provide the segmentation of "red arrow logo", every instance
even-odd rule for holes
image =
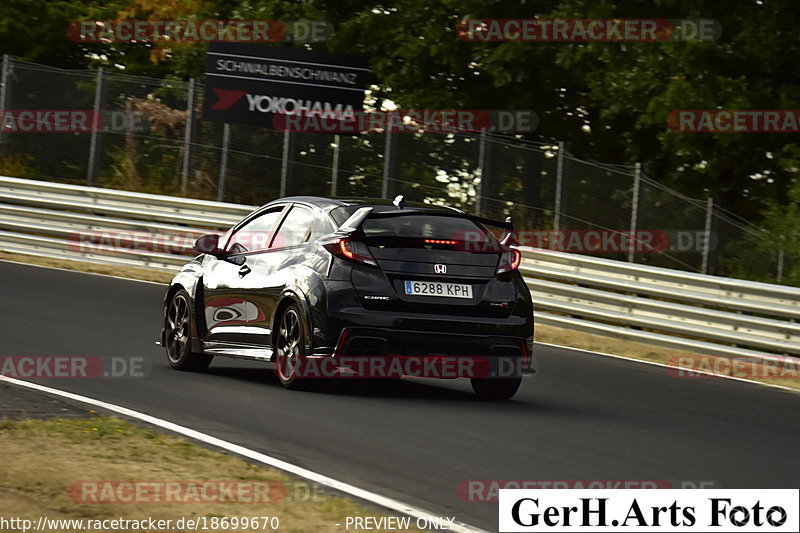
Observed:
[[[209,108],[213,110],[227,110],[243,97],[246,93],[246,91],[238,90],[231,90],[212,88],[212,91],[217,95],[218,100]]]

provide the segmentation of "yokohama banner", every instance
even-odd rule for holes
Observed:
[[[364,91],[371,79],[366,58],[354,56],[252,44],[215,42],[210,45],[206,60],[206,83],[203,118],[210,121],[246,124],[272,128],[275,114],[304,115],[314,114],[326,118],[341,118],[363,110]]]

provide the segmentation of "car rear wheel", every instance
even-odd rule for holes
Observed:
[[[512,397],[516,393],[520,386],[522,378],[518,376],[507,378],[471,378],[471,382],[473,390],[477,397],[483,399],[507,399]]]
[[[189,306],[190,298],[186,290],[180,289],[173,296],[169,302],[165,318],[165,328],[164,343],[169,363],[172,367],[180,370],[197,371],[206,369],[214,357],[210,355],[191,353],[192,314]]]
[[[306,380],[299,377],[305,359],[306,333],[299,309],[293,304],[286,308],[280,318],[275,344],[276,355],[275,362],[275,370],[282,385],[288,389],[297,389],[306,384]]]

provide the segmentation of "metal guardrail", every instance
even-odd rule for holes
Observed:
[[[711,276],[579,255],[524,247],[521,270],[534,296],[536,323],[606,335],[709,355],[755,357],[778,360],[787,355],[800,357],[800,288]],[[5,177],[0,177],[0,250],[42,256],[173,271],[193,254],[190,246],[196,237],[211,230],[225,230],[256,207]]]
[[[0,177],[0,250],[63,259],[82,260],[111,265],[142,267],[172,272],[192,255],[191,245],[196,237],[211,230],[224,231],[256,207],[207,201],[6,177]]]
[[[796,288],[685,272],[559,252],[524,248],[521,270],[534,295],[537,323],[601,334],[668,347],[721,356],[751,356],[779,360],[781,355],[800,356],[800,325],[796,321],[800,316],[800,289]]]

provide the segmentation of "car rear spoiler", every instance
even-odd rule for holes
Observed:
[[[464,219],[481,224],[502,228],[508,230],[509,235],[513,233],[513,222],[510,216],[504,221],[495,220],[455,211],[449,212],[398,209],[389,211],[375,212],[373,207],[363,207],[358,209],[337,229],[336,234],[344,236],[348,236],[356,233],[367,218],[386,218],[404,216],[439,216]]]

